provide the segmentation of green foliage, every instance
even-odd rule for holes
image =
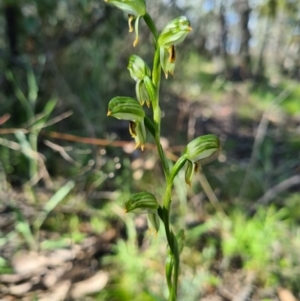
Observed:
[[[4,113],[12,117],[0,126],[0,130],[21,129],[0,136],[0,152],[1,200],[14,208],[15,202],[10,195],[20,191],[21,202],[38,212],[28,220],[21,210],[13,210],[12,219],[15,223],[0,233],[0,249],[11,243],[17,248],[49,250],[70,247],[70,241],[80,243],[88,235],[97,235],[113,227],[118,228],[120,222],[115,212],[121,212],[132,192],[151,191],[162,208],[166,187],[156,155],[147,150],[157,133],[159,116],[163,118],[162,136],[169,141],[168,154],[174,145],[179,157],[185,143],[204,133],[215,132],[222,137],[222,162],[216,162],[203,170],[230,219],[224,217],[223,224],[216,219],[214,206],[208,202],[197,177],[198,162],[180,160],[174,169],[171,161],[162,162],[165,171],[169,170],[173,178],[172,204],[170,241],[175,250],[174,237],[178,240],[178,230],[189,225],[182,254],[178,300],[200,300],[200,290],[205,291],[206,285],[216,288],[222,281],[216,272],[219,262],[228,263],[228,269],[241,261],[240,267],[256,271],[267,286],[279,284],[299,293],[299,285],[299,194],[296,186],[283,191],[272,200],[276,209],[262,208],[251,218],[235,208],[251,206],[268,190],[298,172],[300,141],[298,135],[300,86],[290,78],[297,78],[299,63],[297,32],[299,13],[299,1],[249,1],[251,8],[250,15],[260,13],[255,20],[257,26],[251,28],[251,53],[254,66],[262,43],[267,45],[263,52],[266,67],[263,80],[251,77],[235,83],[232,75],[238,65],[239,55],[229,41],[240,41],[237,23],[231,23],[230,16],[237,14],[236,8],[224,0],[224,14],[227,24],[229,72],[224,72],[219,33],[220,2],[216,1],[206,8],[206,2],[178,1],[172,6],[163,1],[146,1],[148,11],[155,20],[155,25],[144,13],[145,2],[141,0],[142,11],[130,11],[137,15],[129,17],[129,26],[136,34],[129,34],[126,22],[127,14],[99,0],[81,1],[35,0],[29,1],[7,0],[0,3],[0,67],[4,71],[0,81],[0,122]],[[166,244],[161,210],[148,216],[148,225],[158,238],[144,238],[140,247],[135,241],[146,233],[133,231],[132,237],[124,242],[118,243],[108,265],[112,278],[108,288],[99,294],[98,300],[163,300],[169,294],[162,278]],[[158,73],[151,70],[153,54],[161,29],[166,33],[165,23],[184,13],[193,20],[193,31],[180,46],[164,45],[156,57],[164,71],[175,75],[175,80],[162,81],[160,100],[161,111],[156,110],[155,121],[150,114],[156,105],[156,87],[151,80],[159,80]],[[151,109],[143,107],[143,123],[130,123],[130,133],[125,122],[106,118],[107,101],[116,95],[129,95],[139,105],[147,104]],[[260,117],[286,87],[291,92],[269,117],[270,126],[259,149],[242,198],[238,198]],[[11,55],[4,10],[7,4],[16,6],[16,32],[18,55]],[[130,136],[146,151],[126,154],[112,144],[117,140],[129,140]],[[81,137],[108,139],[109,146],[90,146],[80,141]],[[77,142],[64,141],[48,136],[53,131],[77,135]],[[64,150],[71,160],[67,160],[58,152],[45,146],[44,141],[48,139]],[[8,258],[0,259],[0,272],[13,273]],[[264,23],[268,17],[272,18],[267,35],[275,39],[264,39]],[[133,67],[132,42],[142,61]],[[178,41],[190,30],[188,20],[183,18],[185,30],[177,35]],[[55,120],[71,110],[74,114],[58,124]],[[75,183],[68,196],[61,194],[70,182]],[[285,208],[286,220],[275,214],[281,207]],[[51,178],[39,178],[47,169]],[[152,169],[145,166],[148,161],[154,162]],[[146,31],[147,25],[153,35],[151,39]],[[124,231],[134,227],[126,222]],[[178,241],[178,252],[184,245]],[[137,261],[127,262],[131,255]],[[162,157],[162,151],[157,142],[158,151]],[[202,224],[195,227],[189,222]],[[174,272],[174,258],[170,257],[173,267]],[[185,183],[193,184],[191,190]],[[131,81],[127,68],[135,82]]]

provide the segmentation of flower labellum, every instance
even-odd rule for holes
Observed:
[[[187,164],[186,170],[185,173],[185,181],[190,187],[191,185],[192,177],[193,177],[195,169],[194,163],[188,160],[186,164]]]
[[[130,134],[135,140],[136,144],[135,148],[137,149],[139,146],[143,152],[146,140],[146,131],[145,127],[144,120],[143,120],[139,122],[136,122],[130,121],[129,126],[129,130]]]
[[[175,49],[173,45],[168,48],[162,47],[160,49],[160,63],[163,70],[165,74],[166,80],[168,77],[168,73],[169,73],[174,76],[175,62]],[[173,56],[169,54],[172,52],[173,52]]]

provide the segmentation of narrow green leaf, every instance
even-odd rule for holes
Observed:
[[[42,211],[37,218],[34,224],[34,227],[36,231],[38,231],[50,212],[62,201],[73,188],[76,184],[72,181],[69,181],[56,192],[49,200],[45,205]]]

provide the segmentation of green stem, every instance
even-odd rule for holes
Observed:
[[[156,43],[156,48],[153,62],[152,81],[155,88],[155,98],[152,103],[153,109],[153,117],[155,134],[154,137],[158,152],[163,168],[167,184],[163,201],[162,213],[160,216],[164,224],[166,236],[169,247],[169,256],[168,260],[172,260],[170,264],[173,268],[166,268],[166,277],[169,290],[169,301],[176,301],[177,297],[177,286],[179,270],[179,254],[177,241],[176,237],[171,230],[169,221],[171,205],[171,198],[173,181],[179,170],[182,167],[186,160],[185,158],[180,159],[175,165],[170,174],[170,171],[168,162],[160,142],[161,118],[161,110],[159,104],[159,95],[161,75],[160,56],[160,49],[157,40],[158,36],[156,28],[151,17],[147,13],[143,18],[154,36]]]
[[[158,33],[155,25],[151,17],[147,12],[143,17],[145,22],[152,33],[155,40],[156,43],[158,37]]]
[[[159,92],[161,75],[160,58],[160,50],[157,44],[156,47],[153,64],[152,76],[152,80],[154,85],[156,89],[156,98],[154,102],[158,101],[159,99]]]
[[[33,179],[36,175],[37,177],[38,169],[38,159],[36,158],[31,158],[29,162],[30,164],[29,170],[30,178]],[[35,132],[31,132],[28,137],[31,148],[36,154],[37,152],[37,146],[38,136]]]
[[[178,282],[179,270],[180,260],[179,256],[178,247],[177,241],[175,236],[174,239],[174,246],[173,250],[174,258],[174,263],[173,280],[173,290],[175,297],[174,301],[175,299],[176,301],[177,291]]]
[[[159,48],[156,48],[153,65],[152,78],[153,84],[155,88],[155,98],[152,103],[153,107],[153,115],[155,131],[155,141],[157,148],[163,167],[166,179],[168,180],[169,176],[169,166],[164,152],[161,145],[160,140],[161,117],[161,110],[159,104],[159,98],[160,80],[161,76],[160,57]]]
[[[170,213],[172,188],[173,184],[173,180],[170,175],[164,197],[163,204],[163,222],[165,227],[165,231],[168,243],[170,250],[170,255],[173,259],[172,280],[170,279],[170,275],[166,275],[169,289],[171,287],[169,298],[169,301],[176,301],[177,291],[177,287],[179,271],[180,258],[179,257],[178,245],[176,237],[170,229],[169,219]],[[171,281],[171,285],[170,284]]]

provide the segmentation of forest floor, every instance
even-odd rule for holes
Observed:
[[[29,300],[57,301],[62,300],[124,300],[115,298],[94,297],[100,291],[113,289],[114,280],[110,268],[118,270],[118,264],[112,267],[103,263],[106,256],[114,255],[116,242],[127,238],[125,225],[111,217],[106,221],[102,231],[97,232],[90,221],[96,216],[92,206],[82,206],[77,203],[85,203],[90,192],[70,197],[78,200],[65,202],[50,209],[45,216],[40,217],[53,192],[41,187],[33,189],[10,187],[4,180],[0,194],[2,202],[0,206],[0,247],[0,301]],[[229,169],[233,162],[238,162],[242,165],[249,160],[254,148],[260,149],[266,139],[271,141],[272,162],[281,162],[281,154],[276,145],[284,145],[288,136],[298,136],[300,125],[300,115],[296,114],[292,116],[280,107],[280,102],[289,96],[282,95],[268,103],[251,109],[249,97],[244,85],[237,85],[236,88],[224,94],[218,102],[210,102],[210,94],[203,94],[201,101],[188,102],[183,94],[174,105],[167,98],[163,105],[163,110],[170,113],[167,119],[163,119],[165,133],[185,133],[185,139],[212,132],[222,137]],[[226,270],[221,267],[220,259],[217,255],[214,262],[208,267],[219,279],[217,284],[208,283],[199,289],[199,297],[185,301],[244,301],[249,300],[292,301],[297,300],[290,288],[284,281],[280,284],[266,286],[255,271],[244,268],[237,257]],[[287,178],[295,176],[298,162],[296,158],[289,166],[295,173],[288,174],[289,170],[282,170],[280,174]],[[74,231],[68,235],[58,230],[60,223],[65,224],[66,218]],[[147,227],[136,218],[137,234],[142,237]],[[299,179],[294,184],[283,188],[279,193],[293,189],[297,192],[300,183]],[[214,192],[222,199],[230,194],[221,187]],[[40,218],[43,222],[47,219],[51,221],[44,227],[37,227],[38,231],[33,231]],[[262,194],[263,203],[267,204],[274,199]],[[174,137],[166,137],[170,146],[175,144]],[[142,254],[145,247],[142,240],[138,246]],[[299,147],[289,153],[298,155]],[[177,152],[181,149],[169,147],[168,150]],[[290,143],[283,148],[290,149]],[[259,268],[264,269],[264,261]],[[258,189],[257,196],[263,190]],[[145,301],[139,297],[137,301]],[[56,230],[52,231],[53,223]],[[233,142],[235,147],[229,147]],[[196,224],[201,221],[193,220]],[[115,190],[107,192],[113,194]],[[154,298],[150,300],[162,300]]]

